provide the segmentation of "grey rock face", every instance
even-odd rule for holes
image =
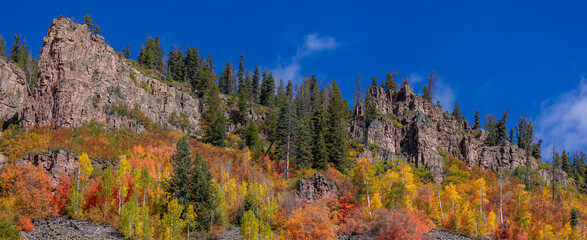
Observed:
[[[311,204],[315,201],[325,196],[338,196],[338,189],[335,183],[331,180],[320,174],[314,173],[312,177],[304,179],[300,179],[297,186],[297,190],[295,194],[298,199],[306,199],[309,204]]]
[[[23,126],[30,127],[36,125],[48,125],[53,124],[59,127],[77,127],[88,121],[93,120],[106,123],[110,126],[117,127],[125,126],[138,131],[143,129],[134,121],[129,121],[128,117],[113,113],[112,106],[125,106],[129,108],[137,107],[150,120],[173,129],[179,128],[172,124],[174,118],[183,118],[185,129],[193,132],[201,128],[199,123],[202,107],[199,100],[192,97],[188,91],[150,77],[137,69],[127,60],[105,43],[101,36],[91,33],[85,25],[77,24],[66,18],[61,17],[54,20],[43,41],[43,45],[39,60],[39,76],[31,100],[24,111],[22,122]]]
[[[15,64],[8,61],[1,57],[0,58],[0,121],[7,122],[13,122],[17,121],[20,113],[22,112],[25,102],[28,97],[28,90],[27,90],[25,74],[23,70]]]
[[[379,159],[384,161],[391,158],[400,158],[432,170],[437,176],[438,180],[442,179],[442,170],[443,162],[441,153],[447,153],[467,163],[468,166],[476,166],[495,171],[501,168],[512,170],[520,166],[538,167],[538,163],[532,156],[526,157],[526,151],[508,143],[504,143],[498,146],[489,146],[485,144],[487,133],[482,129],[474,129],[465,121],[459,122],[453,116],[442,111],[439,107],[432,104],[414,93],[410,86],[386,93],[382,88],[376,88],[367,93],[371,95],[380,114],[367,128],[365,124],[365,110],[361,105],[356,109],[356,113],[350,125],[351,137],[356,138],[363,138],[367,136],[368,143],[375,146],[359,155]]]

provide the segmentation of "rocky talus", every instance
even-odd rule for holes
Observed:
[[[359,106],[350,127],[352,138],[367,138],[368,143],[361,155],[368,158],[384,160],[392,158],[400,158],[432,170],[441,179],[443,162],[442,153],[447,153],[466,162],[468,166],[478,166],[485,169],[496,171],[501,168],[509,170],[513,170],[520,166],[538,167],[538,163],[534,157],[526,155],[526,151],[512,144],[504,143],[498,146],[489,146],[485,144],[487,133],[482,129],[474,129],[465,121],[458,121],[451,115],[414,93],[411,87],[407,86],[399,90],[386,92],[381,88],[373,88],[369,93],[374,101],[379,113],[377,118],[366,128],[365,123],[365,110],[363,106]]]
[[[200,101],[190,95],[189,90],[149,77],[149,71],[137,69],[104,41],[103,37],[89,31],[86,25],[74,23],[71,19],[60,17],[53,21],[43,42],[38,64],[39,76],[30,100],[24,111],[22,123],[26,128],[36,125],[54,125],[60,127],[77,127],[90,120],[106,123],[114,127],[128,127],[140,132],[145,126],[128,114],[128,109],[137,108],[150,120],[173,129],[181,127],[193,132],[200,128],[201,106]]]

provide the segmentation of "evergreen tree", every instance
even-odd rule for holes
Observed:
[[[573,174],[572,166],[571,163],[569,153],[563,150],[561,156],[561,169],[569,175],[572,176]]]
[[[202,66],[202,59],[198,52],[198,49],[195,47],[188,47],[187,52],[186,50],[185,65],[184,63],[185,69],[185,81],[189,83],[193,86],[196,86],[199,81],[198,77],[199,77]]]
[[[486,142],[491,146],[496,146],[499,141],[498,134],[497,123],[492,113],[486,115],[485,120],[484,127],[486,128],[487,134]]]
[[[275,81],[273,76],[271,72],[265,78],[264,76],[263,80],[261,88],[260,98],[260,102],[262,105],[269,106],[273,105],[275,93]]]
[[[314,113],[312,119],[313,129],[313,143],[312,154],[314,163],[313,167],[317,169],[326,169],[328,160],[325,138],[326,124],[325,119],[324,97],[320,93],[318,100],[319,106]]]
[[[389,92],[397,89],[397,84],[395,80],[396,75],[397,77],[398,72],[390,72],[386,74],[386,79],[382,86],[385,92],[387,93]]]
[[[295,133],[295,142],[293,151],[296,162],[296,166],[299,168],[307,168],[311,167],[312,162],[312,145],[311,147],[312,138],[310,126],[310,120],[303,116],[300,120]]]
[[[190,188],[190,175],[192,174],[191,169],[193,164],[192,160],[193,158],[189,144],[186,135],[177,142],[176,147],[175,153],[171,157],[171,163],[173,167],[173,171],[170,179],[166,186],[167,190],[173,197],[177,198],[180,204],[184,205],[188,205],[193,198],[192,194],[194,194]]]
[[[207,163],[201,156],[199,152],[196,152],[196,157],[193,162],[193,172],[190,176],[191,187],[193,185],[193,199],[189,202],[194,205],[195,210],[197,213],[197,228],[201,230],[204,229],[208,229],[211,223],[211,216],[213,213],[215,199],[214,198],[214,194],[212,186],[212,175],[209,171]]]
[[[409,77],[405,77],[402,81],[401,84],[401,88],[403,88],[407,86],[410,86],[410,81]]]
[[[320,95],[320,87],[319,87],[317,79],[315,75],[312,75],[312,76],[309,81],[310,87],[310,103],[312,107],[311,110],[312,115],[317,109],[318,109],[320,105],[320,101],[319,100],[321,96]]]
[[[87,14],[83,16],[82,20],[83,24],[84,24],[89,28],[87,29],[95,34],[98,34],[100,30],[97,24],[93,23],[92,16],[91,14]]]
[[[0,36],[0,57],[6,58],[6,43],[4,38],[1,34]]]
[[[129,44],[127,44],[123,49],[122,51],[123,55],[124,58],[129,59],[130,59],[131,52]]]
[[[223,108],[220,101],[218,87],[216,83],[213,70],[210,70],[209,63],[207,62],[201,72],[200,81],[206,81],[205,92],[204,96],[207,109],[204,114],[204,121],[207,127],[205,133],[205,138],[208,143],[217,146],[224,146],[226,137],[226,121]]]
[[[167,63],[167,78],[170,80],[180,81],[183,82],[185,77],[184,75],[186,71],[185,70],[185,58],[183,53],[178,47],[174,47],[172,46],[169,52],[169,59]]]
[[[25,71],[27,61],[29,54],[28,47],[24,38],[19,34],[14,34],[15,39],[11,47],[11,49],[10,53],[8,57],[9,60],[15,63],[21,68]]]
[[[438,77],[438,76],[436,73],[436,71],[432,71],[432,73],[428,76],[427,81],[428,79],[428,96],[427,100],[431,102],[434,95],[434,91],[436,90],[436,84]]]
[[[244,56],[241,52],[240,59],[238,73],[237,72],[238,88],[239,92],[242,90],[245,85],[245,78],[244,73],[245,75],[244,62]]]
[[[247,115],[249,111],[249,107],[245,91],[240,91],[238,95],[237,104],[237,112],[235,115],[234,123],[244,123],[246,119]]]
[[[326,140],[326,144],[329,150],[329,162],[333,163],[338,170],[342,172],[346,172],[352,168],[352,162],[348,155],[348,140],[349,138],[347,130],[348,105],[342,97],[336,79],[330,86],[330,93],[327,111],[327,130],[325,138]]]
[[[426,100],[430,102],[431,102],[432,98],[430,94],[430,91],[427,85],[424,85],[422,91],[422,97]]]
[[[508,141],[511,143],[514,143],[514,131],[512,127],[510,130]]]
[[[371,88],[373,89],[378,87],[379,85],[376,77],[372,77],[371,80],[372,81],[370,87]]]
[[[456,101],[453,109],[452,115],[459,123],[462,122],[463,118],[461,114],[459,106],[457,102]]]
[[[368,129],[373,121],[377,118],[378,112],[377,107],[374,101],[370,90],[366,95],[365,98],[365,120],[364,139],[364,143],[368,145]],[[371,86],[369,90],[373,89],[371,88]]]
[[[497,137],[498,143],[500,143],[509,139],[508,137],[507,124],[507,120],[509,112],[509,110],[505,111],[502,116],[497,123]]]
[[[227,64],[220,76],[219,84],[220,92],[226,94],[230,95],[234,95],[236,92],[236,78],[232,64],[228,61],[227,60]]]
[[[531,150],[532,144],[534,140],[534,133],[533,126],[531,122],[531,118],[530,118],[526,115],[524,116],[520,116],[519,121],[519,123],[515,126],[516,132],[517,143],[518,147],[528,150]]]
[[[249,95],[251,102],[256,103],[258,103],[259,97],[259,84],[261,80],[260,71],[257,65],[255,65],[255,68],[253,72]],[[264,80],[267,76],[266,69],[265,68],[263,74],[263,78]]]
[[[214,71],[215,69],[212,63],[212,59],[210,58],[204,62],[202,67],[198,75],[196,83],[192,83],[192,86],[199,92],[199,96],[202,97],[211,90],[213,85],[216,89],[217,92],[218,90],[218,85],[216,82],[216,76]]]
[[[279,84],[277,88],[277,91],[274,102],[276,107],[281,108],[285,104],[286,100],[286,96],[285,87],[282,79],[280,79]]]
[[[480,120],[479,112],[480,111],[476,110],[474,121],[474,125],[473,128],[475,129],[479,129],[480,127],[479,119]]]
[[[533,144],[532,155],[535,159],[541,159],[541,147],[543,143],[543,140],[541,139],[535,144]]]
[[[286,160],[286,178],[288,177],[289,171],[289,162],[291,155],[292,148],[291,144],[293,139],[294,129],[296,125],[296,115],[294,109],[292,95],[286,95],[286,100],[284,105],[281,109],[278,119],[277,130],[277,148],[280,154],[280,158]]]
[[[245,145],[250,148],[249,149],[253,150],[257,148],[259,145],[259,133],[256,124],[254,120],[249,120],[245,132],[244,141],[245,139]]]
[[[142,47],[140,52],[137,56],[138,63],[142,66],[148,69],[152,69],[157,71],[160,73],[164,73],[164,69],[165,65],[164,60],[164,53],[163,48],[159,39],[159,37],[153,38],[149,36],[145,43]]]

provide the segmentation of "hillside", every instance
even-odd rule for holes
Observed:
[[[535,149],[526,151],[511,139],[489,144],[490,130],[474,127],[414,92],[408,83],[392,90],[372,85],[355,109],[349,110],[347,100],[343,99],[336,81],[320,87],[315,77],[308,77],[301,83],[276,83],[271,73],[256,68],[251,75],[239,66],[238,73],[228,65],[217,79],[211,59],[198,58],[197,76],[188,81],[190,69],[184,66],[182,79],[173,80],[174,69],[169,67],[166,73],[152,68],[142,60],[134,61],[117,52],[87,24],[79,24],[65,16],[52,21],[39,56],[37,81],[30,87],[24,69],[0,56],[0,119],[4,122],[0,145],[0,238],[14,232],[32,230],[36,224],[50,232],[53,223],[39,220],[64,215],[74,219],[110,225],[127,238],[222,238],[237,235],[246,239],[330,239],[350,237],[373,239],[412,239],[427,236],[442,238],[455,233],[477,238],[526,239],[584,239],[587,235],[587,198],[580,168],[572,180],[564,168],[559,169],[541,160]],[[48,236],[53,233],[33,232],[23,237]],[[166,66],[177,64],[170,56]],[[180,59],[188,59],[190,52],[185,56],[179,51]],[[150,38],[141,51],[147,51]],[[108,230],[106,236],[116,236]]]

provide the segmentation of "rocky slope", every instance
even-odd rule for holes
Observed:
[[[191,96],[188,91],[183,91],[171,85],[147,76],[147,72],[138,70],[105,42],[102,37],[89,31],[86,25],[78,24],[67,18],[61,17],[53,21],[47,35],[43,40],[43,45],[39,60],[39,76],[29,103],[25,108],[22,120],[23,126],[28,127],[36,125],[53,125],[61,127],[78,127],[87,121],[94,120],[106,123],[110,126],[118,127],[125,126],[140,131],[144,128],[137,119],[124,114],[126,110],[136,107],[150,120],[173,129],[179,127],[172,124],[174,118],[182,117],[186,130],[193,132],[199,129],[199,122],[202,107],[199,101]]]
[[[24,71],[14,63],[9,62],[1,56],[0,58],[0,121],[5,122],[14,122],[18,120],[19,116],[23,109],[29,94],[26,84],[26,80]]]
[[[526,157],[526,151],[508,143],[504,143],[499,146],[486,146],[485,141],[487,133],[481,129],[473,129],[466,121],[460,122],[450,115],[445,113],[439,108],[414,93],[411,87],[407,86],[399,90],[386,93],[382,88],[373,89],[369,92],[379,112],[378,116],[369,126],[365,128],[365,110],[363,106],[359,106],[350,127],[352,138],[362,138],[366,135],[370,146],[366,146],[361,155],[371,159],[376,158],[383,160],[391,158],[401,158],[432,170],[441,179],[443,162],[441,153],[445,152],[462,160],[469,166],[475,166],[496,171],[501,168],[512,170],[520,166],[538,167],[538,163],[534,157]]]

